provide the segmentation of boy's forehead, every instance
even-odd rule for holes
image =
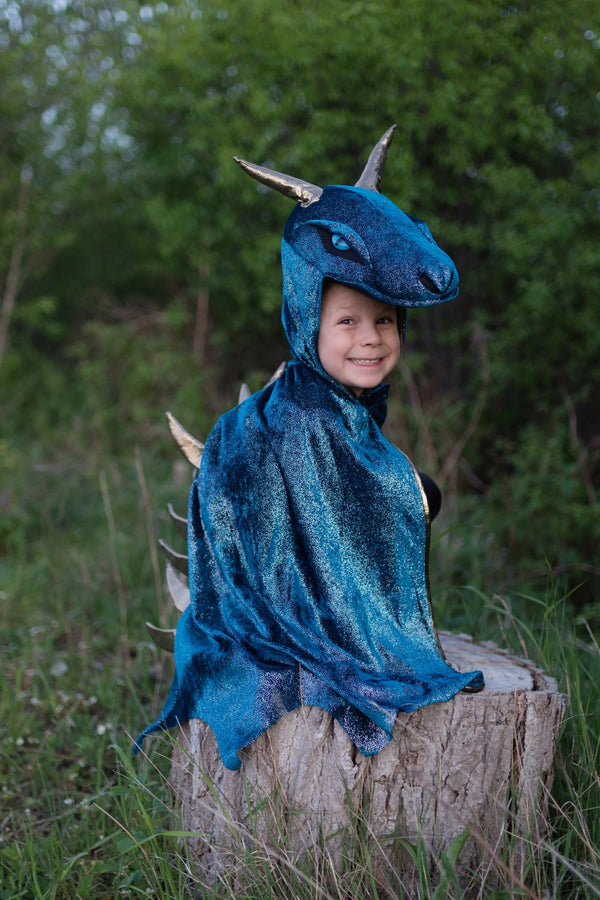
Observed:
[[[362,306],[369,310],[381,310],[383,309],[396,312],[396,307],[383,301],[372,297],[365,293],[337,282],[332,282],[323,293],[322,302],[322,307],[334,307],[339,311],[355,309],[358,306]]]

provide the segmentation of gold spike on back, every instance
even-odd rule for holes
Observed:
[[[204,446],[202,442],[195,438],[188,432],[183,427],[170,412],[166,412],[167,421],[172,435],[186,459],[197,469],[200,467],[200,463]]]
[[[161,538],[158,542],[160,546],[171,565],[172,565],[183,574],[187,576],[188,570],[188,559],[187,555],[178,553],[174,550]]]
[[[287,366],[287,361],[283,361],[278,367],[268,381],[265,386],[267,386],[271,384],[278,379],[282,375],[285,370]]]
[[[160,648],[172,653],[174,652],[175,629],[162,629],[155,626],[147,620],[146,622],[146,627],[155,644]]]
[[[187,583],[172,565],[167,562],[166,571],[166,575],[167,587],[172,600],[176,608],[179,612],[183,612],[190,605],[190,592]]]
[[[172,504],[168,502],[167,508],[170,515],[175,525],[176,530],[179,535],[185,538],[187,535],[187,518],[181,516],[177,514]]]
[[[249,387],[245,382],[241,386],[238,399],[238,404],[242,403],[251,396],[251,392]]]

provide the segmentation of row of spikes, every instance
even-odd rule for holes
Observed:
[[[161,538],[158,542],[166,558],[166,580],[168,591],[177,610],[181,613],[187,608],[190,602],[190,593],[187,579],[188,573],[188,556],[177,552]],[[165,412],[170,432],[180,450],[196,471],[200,466],[204,444],[188,432],[170,412]],[[151,637],[157,646],[172,653],[174,649],[175,629],[162,629],[147,621],[146,627]],[[187,519],[177,514],[172,505],[168,504],[168,510],[178,533],[187,539]],[[244,383],[241,387],[238,400],[238,405],[244,402],[251,394],[249,387]],[[267,383],[266,387],[279,378],[285,369],[287,362],[282,362]]]

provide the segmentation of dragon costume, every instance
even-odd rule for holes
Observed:
[[[399,308],[427,306],[452,299],[458,293],[458,277],[452,260],[438,247],[424,223],[407,215],[377,190],[392,132],[391,128],[377,144],[357,185],[320,187],[237,160],[248,173],[299,201],[287,222],[281,247],[284,284],[282,320],[293,358],[279,377],[220,418],[207,439],[187,510],[190,603],[178,622],[174,641],[175,677],[162,716],[138,738],[198,717],[213,728],[225,766],[239,769],[239,752],[288,712],[306,703],[322,707],[338,720],[362,754],[372,755],[389,742],[397,714],[451,698],[459,691],[482,689],[481,672],[458,673],[444,661],[433,622],[428,589],[429,511],[423,484],[410,460],[381,434],[389,386],[381,385],[360,398],[331,378],[321,367],[317,347],[323,279],[333,279]]]

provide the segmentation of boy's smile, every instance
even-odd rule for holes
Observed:
[[[401,346],[396,307],[376,300],[351,287],[335,282],[329,282],[323,291],[318,346],[319,359],[326,372],[337,381],[358,395],[379,385],[390,373],[399,359]]]

